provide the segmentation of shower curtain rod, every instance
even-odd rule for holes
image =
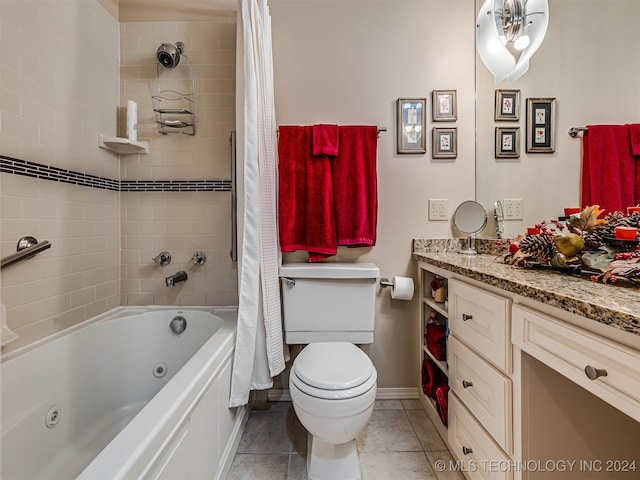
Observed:
[[[568,132],[569,136],[576,138],[580,132],[584,132],[589,130],[588,129],[587,127],[571,127]]]

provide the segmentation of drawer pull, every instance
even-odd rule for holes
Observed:
[[[467,388],[473,386],[473,382],[468,381],[464,380],[463,379],[462,384],[463,388]]]
[[[472,448],[470,448],[463,446],[462,449],[463,454],[466,455],[467,455],[473,452]]]
[[[589,379],[594,380],[598,378],[599,377],[608,375],[607,371],[603,369],[600,369],[587,365],[584,370],[586,375]]]
[[[473,319],[473,317],[472,315],[463,313],[462,315],[462,319],[463,321],[467,321]]]

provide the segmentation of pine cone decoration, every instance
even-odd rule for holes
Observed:
[[[603,233],[596,229],[595,231],[587,233],[583,238],[585,243],[585,250],[598,250],[600,246],[604,245],[605,243],[602,237]]]
[[[535,258],[542,263],[547,263],[557,250],[552,237],[545,235],[529,235],[520,240],[520,251]]]
[[[633,212],[631,215],[622,217],[616,221],[615,226],[630,227],[640,228],[640,212]]]

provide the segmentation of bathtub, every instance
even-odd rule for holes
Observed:
[[[223,478],[227,473],[247,418],[247,409],[228,409],[228,403],[237,314],[236,307],[120,307],[48,338],[4,356],[0,365],[1,383],[1,479],[72,479],[111,480],[128,478]],[[169,324],[177,315],[186,319],[186,328],[182,334],[173,333]]]

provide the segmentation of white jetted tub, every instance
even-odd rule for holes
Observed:
[[[237,318],[237,307],[120,307],[70,329],[6,355],[1,364],[1,476],[4,480],[23,479],[72,479],[111,480],[128,478],[223,478],[228,471],[247,416],[247,409],[228,409],[228,403]],[[176,333],[184,323],[186,319],[186,327],[182,333]]]

